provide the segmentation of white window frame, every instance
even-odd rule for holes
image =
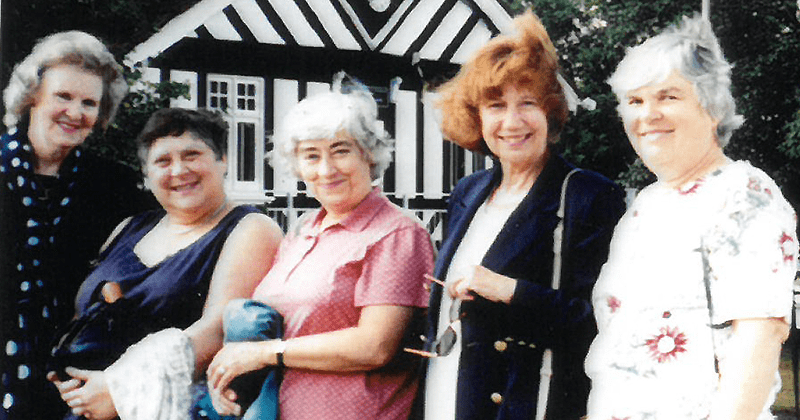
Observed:
[[[208,74],[206,88],[208,108],[222,111],[229,126],[228,149],[228,175],[226,181],[229,196],[233,201],[259,203],[264,201],[264,170],[265,148],[264,121],[264,83],[263,78],[233,75]],[[254,151],[253,149],[254,175],[253,180],[242,180],[238,179],[240,157],[238,131],[239,124],[253,124],[255,132]],[[239,84],[251,85],[255,86],[255,93],[254,97],[248,95],[246,90],[244,97],[240,97],[238,89]],[[212,82],[229,84],[225,94],[211,92]],[[239,109],[238,104],[240,99],[255,99],[254,109]],[[212,96],[219,98],[226,97],[228,109],[223,110],[220,103],[212,106]],[[249,103],[244,103],[247,108]]]

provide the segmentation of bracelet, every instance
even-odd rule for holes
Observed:
[[[278,346],[276,351],[277,367],[283,369],[286,367],[284,361],[284,354],[286,346],[286,342],[282,340],[276,345]]]

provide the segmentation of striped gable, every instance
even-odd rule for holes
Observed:
[[[285,227],[318,203],[278,160],[269,164],[264,160],[270,148],[269,135],[279,129],[286,112],[302,98],[329,89],[333,75],[343,70],[367,85],[377,101],[379,118],[395,142],[394,160],[379,181],[384,193],[397,204],[414,211],[438,242],[441,238],[441,223],[447,197],[459,178],[494,164],[489,158],[465,150],[443,139],[434,107],[433,86],[457,73],[459,66],[495,34],[510,28],[512,19],[497,0],[200,0],[126,55],[126,64],[141,67],[145,81],[168,80],[188,84],[190,96],[172,101],[171,106],[220,110],[229,125],[226,194],[235,202],[260,204],[269,203],[269,214]]]
[[[462,64],[475,49],[486,42],[494,34],[509,27],[511,18],[496,0],[206,0],[202,0],[186,12],[175,18],[150,39],[136,47],[126,58],[126,62],[133,64],[155,57],[183,38],[211,39],[225,41],[357,51],[368,51],[397,56],[411,56],[417,59]]]

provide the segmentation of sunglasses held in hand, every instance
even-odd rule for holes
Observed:
[[[430,358],[447,356],[451,353],[457,341],[456,325],[457,326],[464,314],[460,312],[462,299],[456,298],[451,303],[449,311],[449,324],[442,334],[438,337],[431,347],[433,351],[426,351],[409,348],[405,348],[404,351],[421,356]],[[426,274],[425,277],[431,281],[440,285],[445,289],[445,283],[438,279]],[[425,337],[422,337],[423,341],[427,341]]]

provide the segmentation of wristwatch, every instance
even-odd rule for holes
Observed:
[[[286,343],[284,340],[280,340],[276,345],[275,352],[276,352],[277,366],[280,368],[284,368],[286,367],[284,361],[284,354],[286,347]]]

